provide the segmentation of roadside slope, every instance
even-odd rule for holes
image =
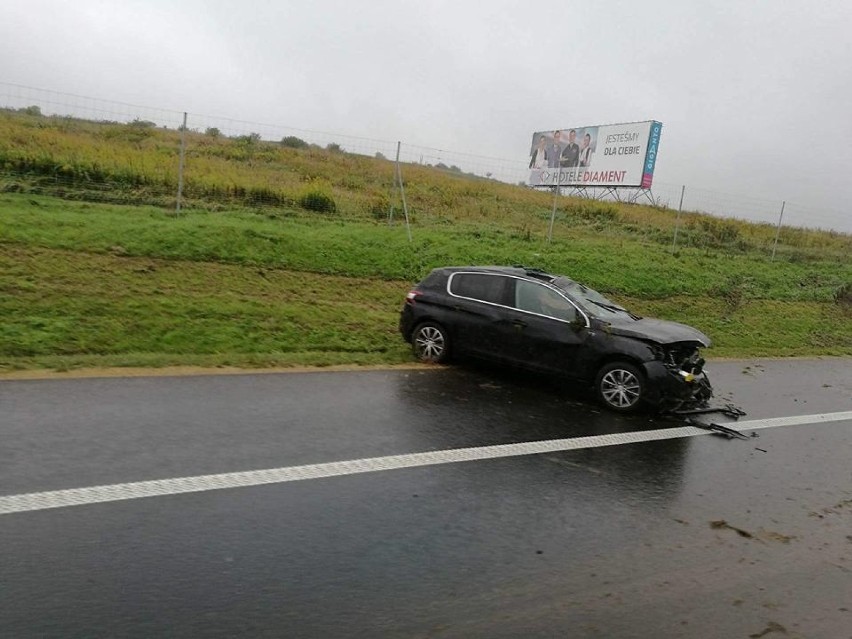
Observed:
[[[411,281],[318,274],[260,266],[123,256],[8,244],[0,244],[0,316],[0,370],[129,366],[269,367],[398,364],[410,361],[409,351],[397,333],[398,310]],[[852,318],[832,301],[749,299],[728,300],[704,296],[672,296],[656,299],[621,295],[618,299],[639,312],[690,323],[711,335],[716,343],[709,356],[774,356],[852,355]]]

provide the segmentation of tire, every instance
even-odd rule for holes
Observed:
[[[646,384],[643,373],[634,365],[626,362],[612,362],[602,367],[596,378],[595,390],[600,402],[610,410],[623,413],[636,412],[644,402]]]
[[[438,364],[447,362],[450,354],[450,344],[446,328],[435,322],[424,322],[416,327],[412,335],[412,347],[415,356],[422,362]]]

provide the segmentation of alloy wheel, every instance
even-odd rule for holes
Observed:
[[[641,394],[641,383],[634,373],[628,370],[617,368],[607,372],[602,378],[600,384],[600,392],[604,400],[613,407],[620,409],[627,409],[633,406],[639,401]]]
[[[442,359],[446,347],[444,334],[440,329],[434,326],[428,325],[418,329],[415,339],[415,347],[418,358],[424,361],[433,362],[438,362]]]

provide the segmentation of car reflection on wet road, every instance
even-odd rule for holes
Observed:
[[[773,632],[805,637],[844,637],[850,626],[852,483],[848,461],[852,443],[852,420],[767,429],[749,442],[704,436],[521,456],[0,515],[0,636],[414,636],[737,637]],[[0,382],[0,496],[409,453],[635,432],[678,425],[656,416],[614,416],[546,381],[476,368],[171,378],[10,381]],[[709,368],[719,395],[746,408],[751,419],[852,410],[852,364],[849,360],[714,362]]]

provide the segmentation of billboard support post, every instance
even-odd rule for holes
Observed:
[[[674,253],[676,249],[678,232],[683,203],[685,191],[685,185],[683,185],[682,188],[678,210],[676,217],[676,223],[675,227],[673,240],[672,251]]]
[[[632,192],[628,198],[628,202],[635,204],[644,194],[648,201],[651,206],[655,206],[658,204],[655,200],[651,188],[641,188],[637,190]]]
[[[786,201],[782,201],[782,204],[775,236],[772,253],[771,260],[774,261],[778,242],[779,237],[782,223],[783,217]]]
[[[560,167],[557,170],[557,182],[554,191],[554,195],[552,211],[548,232],[547,241],[551,244],[554,224],[557,207],[557,201],[559,194],[561,183],[561,176],[562,172]]]

